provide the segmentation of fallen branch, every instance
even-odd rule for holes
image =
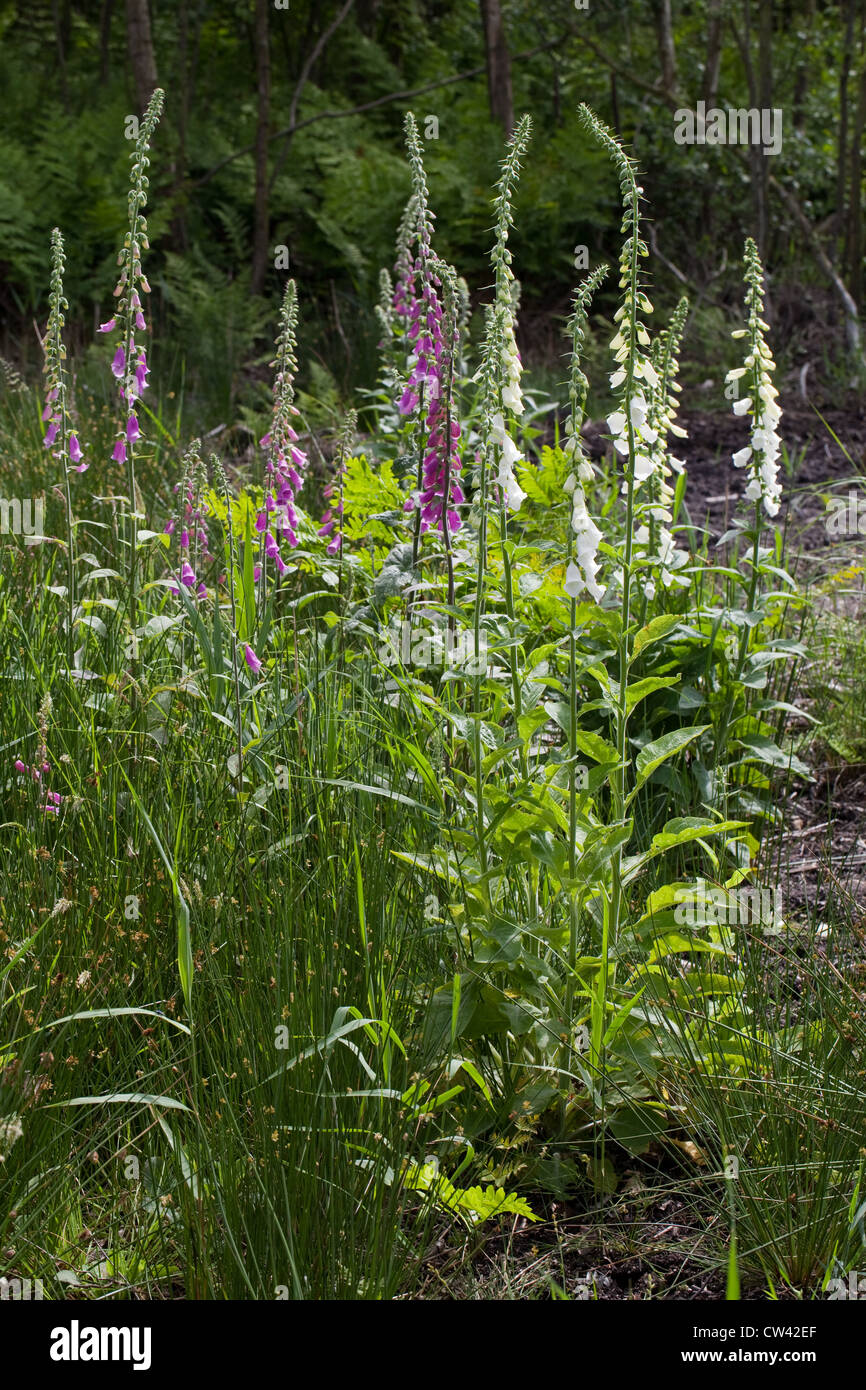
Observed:
[[[347,109],[321,112],[278,130],[268,137],[271,141],[294,135],[298,131],[322,120],[333,120],[349,118],[397,101],[408,100],[431,91],[475,78],[486,73],[486,66],[483,64],[447,78],[435,80],[416,88],[394,92]],[[207,183],[228,164],[254,151],[254,144],[250,143],[222,159],[203,175],[191,182],[191,187],[200,187]],[[561,46],[563,39],[561,35],[556,38],[511,57],[512,63],[526,60],[542,52]]]

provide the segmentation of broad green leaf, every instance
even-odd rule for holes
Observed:
[[[711,726],[689,726],[668,733],[646,745],[639,752],[636,760],[637,780],[629,801],[656,769],[669,759],[680,752],[703,733]]]
[[[660,677],[647,677],[628,687],[626,694],[627,713],[629,713],[643,700],[649,695],[658,690],[676,685],[681,678],[678,676],[664,678]]]
[[[747,761],[756,760],[764,764],[786,770],[790,770],[812,780],[812,774],[807,765],[792,752],[785,752],[770,738],[757,734],[751,734],[738,739],[739,745],[751,755]]]
[[[654,618],[636,634],[632,650],[630,665],[635,661],[646,647],[668,635],[682,621],[678,615],[662,614]]]

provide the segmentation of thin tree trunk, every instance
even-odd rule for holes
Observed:
[[[837,146],[837,167],[835,225],[837,245],[841,244],[845,221],[844,214],[847,168],[848,102],[848,90],[853,42],[853,35],[855,0],[846,0],[845,11],[845,32],[839,81],[839,122]]]
[[[256,0],[255,27],[255,40],[258,105],[255,160],[254,242],[251,281],[251,292],[256,295],[262,292],[267,267],[269,226],[268,148],[269,141],[270,103],[269,0]]]
[[[177,82],[178,90],[176,104],[177,151],[172,167],[173,185],[171,198],[172,202],[172,233],[175,244],[179,250],[184,251],[188,246],[188,238],[183,187],[186,178],[188,117],[190,104],[190,73],[188,0],[179,0],[179,18],[177,48]]]
[[[801,48],[795,75],[792,105],[792,123],[793,129],[799,131],[804,129],[805,121],[805,101],[808,89],[809,68],[806,57],[807,45],[803,44]],[[815,15],[815,0],[808,0],[807,13],[805,20],[810,37],[814,25]]]
[[[707,110],[715,106],[718,90],[722,44],[723,0],[709,0],[708,9],[708,33],[703,88],[703,95]]]
[[[156,64],[151,34],[150,18],[147,0],[126,0],[127,42],[139,110],[144,111],[158,82]]]
[[[863,308],[863,253],[862,182],[862,164],[861,143],[866,122],[866,55],[862,55],[861,43],[861,67],[857,109],[851,143],[851,164],[848,233],[847,237],[849,274],[848,281],[852,295],[861,313]]]
[[[771,113],[773,106],[773,0],[760,0],[759,21],[759,107]],[[761,202],[761,219],[758,243],[762,257],[766,258],[768,237],[769,171],[769,157],[762,152],[760,158]]]
[[[755,239],[763,260],[765,253],[766,203],[766,192],[765,179],[769,172],[762,167],[768,162],[759,145],[750,142],[747,153],[750,169],[751,190],[754,212]],[[741,37],[732,16],[731,22],[742,58],[747,80],[750,108],[759,107],[758,84],[756,80],[751,50],[751,9],[749,0],[743,0],[744,33]]]
[[[707,111],[715,107],[718,91],[721,57],[723,42],[723,20],[724,0],[708,0],[708,31],[706,55],[703,80],[703,97]],[[708,240],[712,240],[714,233],[715,209],[715,190],[705,186],[702,198],[702,225],[705,229]]]
[[[670,0],[653,0],[653,8],[661,71],[661,79],[663,90],[667,92],[674,91],[676,84],[676,61]]]
[[[512,134],[514,127],[514,117],[510,59],[499,0],[480,0],[480,5],[484,31],[490,109],[492,117],[502,125],[508,137]]]

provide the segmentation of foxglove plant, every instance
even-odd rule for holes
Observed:
[[[275,369],[273,414],[270,430],[259,442],[267,452],[264,504],[256,519],[256,530],[261,535],[264,557],[273,561],[280,577],[286,570],[277,539],[278,535],[293,548],[297,546],[299,520],[295,502],[303,484],[302,472],[307,466],[307,454],[298,447],[298,436],[291,422],[300,413],[294,403],[294,380],[297,372],[296,341],[298,311],[296,282],[290,279],[286,287],[281,310],[276,359],[271,364]]]
[[[132,160],[128,206],[129,229],[118,257],[120,275],[114,293],[117,303],[114,315],[99,327],[99,332],[120,334],[111,366],[112,373],[117,380],[124,418],[111,456],[117,464],[126,463],[131,524],[130,607],[134,609],[137,590],[137,530],[138,512],[135,467],[136,446],[142,435],[137,405],[147,387],[148,368],[146,349],[137,342],[136,335],[147,329],[140,295],[150,293],[150,287],[142,269],[142,252],[149,248],[147,221],[143,214],[147,199],[150,143],[163,108],[164,94],[158,87],[153,93],[140,125]]]
[[[414,194],[410,204],[416,218],[415,235],[416,255],[409,275],[398,273],[399,311],[407,310],[407,336],[411,347],[410,374],[398,408],[404,416],[418,410],[422,421],[416,496],[405,501],[405,511],[417,510],[415,525],[415,556],[419,537],[432,527],[443,535],[459,530],[461,523],[456,507],[465,501],[457,476],[461,469],[459,452],[460,424],[453,416],[453,401],[446,397],[446,378],[453,377],[453,360],[456,317],[452,330],[452,343],[446,342],[443,319],[441,264],[432,251],[433,216],[429,209],[427,185],[421,146],[414,115],[410,112],[405,117],[405,132],[412,173]]]
[[[181,482],[176,487],[179,497],[179,513],[177,519],[170,520],[165,527],[165,534],[172,535],[178,533],[180,548],[178,581],[187,589],[194,590],[199,597],[206,597],[206,587],[196,568],[199,561],[208,562],[214,559],[209,543],[207,493],[207,469],[200,455],[201,441],[195,438],[183,458]]]
[[[607,274],[607,265],[602,265],[592,272],[575,293],[572,317],[568,324],[572,342],[570,384],[570,412],[564,426],[565,442],[563,452],[573,468],[564,486],[571,498],[572,514],[566,575],[564,587],[567,595],[574,601],[585,589],[597,603],[601,603],[605,592],[596,579],[598,572],[597,549],[602,536],[588,512],[585,487],[594,477],[593,469],[581,446],[581,433],[588,390],[588,382],[580,363],[589,305],[593,296]],[[573,532],[575,555],[572,559],[572,536]]]
[[[531,135],[531,120],[526,114],[518,124],[508,146],[495,199],[495,239],[491,257],[495,278],[495,296],[488,317],[488,329],[483,372],[485,390],[484,412],[488,444],[498,465],[497,478],[502,536],[507,535],[506,512],[519,510],[525,495],[514,475],[514,469],[522,459],[506,420],[506,414],[518,419],[523,413],[520,355],[516,344],[515,325],[518,291],[511,267],[512,258],[508,246],[508,234],[513,221],[512,203],[521,163]]]
[[[44,344],[44,373],[46,381],[46,401],[42,417],[47,426],[44,438],[44,447],[53,449],[53,455],[63,466],[65,504],[67,528],[67,652],[69,673],[73,668],[75,605],[75,537],[71,487],[71,471],[83,473],[89,465],[83,461],[83,448],[74,429],[69,410],[66,374],[64,366],[66,355],[62,334],[68,303],[63,294],[64,248],[61,232],[56,227],[51,233],[51,252],[52,264],[49,300],[49,315]]]
[[[570,598],[569,629],[569,750],[568,773],[569,799],[569,873],[572,883],[577,879],[577,799],[578,721],[576,601],[584,587],[598,603],[605,593],[597,583],[598,566],[596,552],[601,533],[592,521],[587,510],[585,486],[594,477],[592,467],[581,446],[581,434],[589,385],[580,361],[591,300],[607,273],[607,265],[599,265],[575,292],[572,315],[568,325],[571,338],[571,365],[569,385],[570,413],[566,421],[564,453],[573,467],[564,489],[571,496],[572,514],[568,545],[565,589]],[[577,896],[571,892],[568,956],[569,964],[565,1015],[568,1022],[567,1047],[562,1049],[573,1071],[572,1045],[578,930]],[[573,543],[576,550],[576,562],[572,555]]]
[[[749,349],[742,366],[727,373],[726,382],[733,383],[746,379],[750,395],[735,398],[733,409],[737,416],[749,415],[753,423],[750,444],[733,455],[734,466],[747,469],[749,481],[744,496],[754,504],[754,523],[749,535],[752,540],[751,571],[748,586],[747,611],[752,614],[756,610],[761,571],[761,542],[765,515],[771,519],[779,513],[781,497],[777,462],[781,446],[777,428],[781,415],[772,378],[775,362],[764,335],[769,329],[763,318],[763,269],[754,239],[747,238],[744,255],[745,303],[748,310],[748,327],[734,331],[732,336],[737,339],[749,337]],[[733,689],[740,680],[752,642],[757,639],[757,627],[743,623],[740,632],[735,670],[720,730],[726,727],[733,707]]]
[[[648,573],[641,579],[645,598],[650,601],[655,597],[657,577],[665,588],[688,583],[678,573],[687,562],[687,554],[677,547],[669,528],[673,518],[674,491],[669,482],[672,471],[681,474],[685,465],[668,451],[668,434],[684,439],[685,431],[676,422],[679,387],[677,379],[678,362],[677,355],[688,312],[688,300],[683,296],[674,312],[668,330],[653,343],[651,358],[658,382],[650,391],[649,422],[657,437],[650,447],[651,472],[647,482],[646,498],[641,508],[642,524],[635,533],[636,553],[646,562]]]
[[[474,617],[474,653],[481,652],[481,630],[487,567],[488,505],[493,467],[497,469],[501,553],[503,568],[505,605],[510,627],[514,626],[515,608],[507,530],[507,511],[519,509],[525,495],[512,472],[521,457],[506,425],[505,410],[522,407],[519,376],[519,360],[514,339],[514,281],[507,235],[513,222],[512,203],[521,163],[531,135],[531,117],[523,115],[508,143],[495,196],[495,240],[491,255],[495,276],[494,302],[487,309],[485,339],[480,374],[482,389],[479,465],[477,566]],[[483,773],[480,717],[476,717],[474,747],[477,844],[480,864],[486,873],[487,853],[483,792]],[[509,642],[509,657],[514,719],[521,718],[522,703],[516,644]],[[475,679],[475,715],[480,716],[481,677]],[[521,753],[521,768],[526,771],[525,748]]]
[[[48,719],[52,709],[52,700],[50,694],[46,693],[42,701],[38,714],[39,741],[34,764],[26,765],[20,758],[14,761],[14,769],[18,774],[29,776],[46,798],[39,808],[45,814],[58,815],[63,799],[59,793],[52,791],[45,786],[43,781],[51,771],[51,765],[48,759]]]
[[[725,377],[728,383],[747,377],[749,395],[734,400],[733,411],[736,416],[750,415],[752,422],[751,442],[733,455],[733,466],[747,470],[748,480],[745,497],[763,509],[768,517],[774,518],[780,510],[781,490],[778,478],[778,460],[781,448],[778,426],[782,413],[777,401],[778,395],[772,379],[775,363],[764,335],[769,329],[763,318],[763,271],[757,247],[753,239],[746,240],[744,260],[746,287],[745,303],[748,310],[748,328],[733,331],[733,338],[749,338],[749,351],[741,368],[734,369]]]
[[[344,509],[343,492],[346,459],[350,454],[357,424],[357,413],[351,409],[347,414],[346,420],[339,441],[337,465],[333,481],[324,487],[324,495],[330,504],[323,515],[318,534],[323,537],[330,537],[327,553],[332,556],[342,554],[343,539],[342,522]]]
[[[618,942],[625,909],[623,878],[623,845],[628,837],[627,798],[629,691],[631,608],[637,490],[654,473],[654,462],[650,452],[659,435],[650,422],[648,394],[659,387],[659,377],[645,350],[651,342],[639,314],[652,312],[652,305],[641,288],[639,260],[649,254],[640,234],[640,199],[642,190],[637,181],[635,166],[613,135],[584,103],[578,109],[582,125],[609,153],[619,175],[623,209],[622,230],[624,238],[620,259],[620,286],[623,300],[615,315],[619,328],[611,344],[617,365],[610,385],[620,393],[620,408],[607,420],[613,434],[616,453],[624,459],[626,512],[618,632],[618,674],[613,710],[617,764],[611,777],[611,824],[623,836],[610,858],[610,890],[605,888],[602,933],[602,968],[599,974],[598,997],[593,1008],[590,1053],[593,1065],[603,1069],[608,995],[615,982]]]

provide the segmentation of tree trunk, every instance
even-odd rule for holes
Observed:
[[[258,105],[255,157],[255,189],[253,257],[251,279],[251,292],[258,295],[262,292],[267,268],[269,227],[268,156],[270,106],[269,0],[256,0],[255,25],[255,41]]]
[[[803,44],[800,50],[801,55],[798,61],[795,77],[792,105],[792,126],[795,131],[802,131],[805,127],[805,101],[808,89],[809,70],[806,57],[807,45]],[[804,22],[808,27],[808,31],[810,38],[814,26],[815,16],[815,0],[808,0],[807,11]]]
[[[127,42],[139,109],[143,113],[158,82],[156,65],[152,41],[150,19],[147,0],[126,0]]]
[[[707,17],[708,23],[708,31],[706,55],[703,79],[703,97],[707,111],[715,107],[718,91],[721,57],[723,42],[723,18],[724,0],[709,0]],[[714,234],[715,212],[715,191],[709,187],[705,187],[702,198],[702,223],[707,240],[712,241]]]
[[[844,218],[846,178],[848,119],[848,88],[853,40],[853,33],[855,0],[847,0],[845,8],[845,36],[843,47],[839,81],[839,124],[837,146],[837,165],[835,222],[837,243],[841,242]]]
[[[661,71],[662,88],[666,92],[672,92],[676,85],[676,61],[670,0],[652,0]]]
[[[723,0],[709,0],[708,9],[708,33],[703,88],[703,95],[707,110],[715,106],[718,90],[722,44]]]
[[[499,0],[480,0],[480,5],[484,29],[490,110],[492,117],[502,125],[508,137],[512,134],[514,127],[513,102],[510,59]]]
[[[773,0],[760,0],[759,21],[759,107],[763,110],[772,111],[773,103]],[[758,242],[762,257],[766,258],[768,235],[769,172],[769,157],[762,152],[760,159],[761,199],[761,217]]]
[[[847,240],[850,290],[859,310],[863,311],[863,254],[862,189],[862,166],[861,143],[866,122],[866,55],[861,42],[861,66],[857,107],[851,143],[851,162],[848,233]]]

